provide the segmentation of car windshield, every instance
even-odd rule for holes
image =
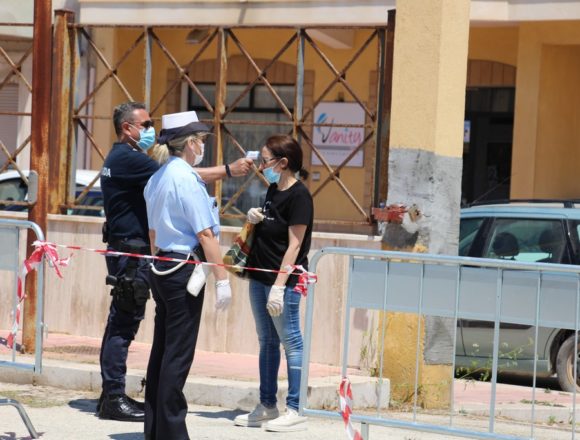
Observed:
[[[0,182],[0,200],[15,201],[25,201],[26,196],[27,192],[27,187],[25,183],[19,178],[14,178]]]
[[[83,205],[95,207],[103,207],[103,201],[102,192],[99,190],[91,189],[84,197],[76,202],[77,205]],[[102,209],[74,208],[76,209],[68,209],[66,214],[73,215],[101,216],[104,216],[104,210]],[[80,195],[84,187],[77,187],[76,194],[76,198]]]
[[[460,223],[460,232],[458,252],[458,256],[468,256],[472,245],[476,235],[483,221],[483,218],[468,218],[466,219],[462,219]]]
[[[526,262],[539,262],[558,263],[563,262],[566,250],[566,238],[561,220],[556,220],[509,218],[496,219],[488,237],[482,256],[486,258],[495,258]]]

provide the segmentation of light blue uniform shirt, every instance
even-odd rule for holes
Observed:
[[[208,195],[205,184],[198,174],[183,159],[176,157],[170,157],[169,161],[158,170],[149,180],[144,190],[144,196],[146,203],[149,229],[156,231],[155,244],[160,250],[178,252],[187,254],[200,244],[196,234],[210,227],[217,237],[219,233],[219,214],[214,198]]]

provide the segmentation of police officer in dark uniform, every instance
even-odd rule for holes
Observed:
[[[155,144],[155,129],[145,106],[141,103],[127,102],[114,108],[113,121],[118,139],[105,160],[101,174],[101,182],[106,220],[102,238],[108,243],[108,249],[134,253],[148,253],[148,227],[143,190],[149,179],[160,166],[144,152]],[[149,266],[147,260],[134,258],[107,256],[106,260],[108,272],[107,283],[112,285],[112,300],[101,348],[100,359],[103,390],[97,410],[100,418],[127,421],[144,421],[144,405],[125,395],[126,364],[129,346],[138,331],[140,322],[144,317],[146,300],[149,296],[148,276]]]
[[[108,243],[108,249],[124,252],[146,254],[150,252],[146,208],[143,191],[149,179],[159,168],[159,164],[144,153],[155,144],[155,131],[149,114],[144,104],[135,102],[128,102],[115,107],[113,117],[115,131],[118,138],[105,160],[101,173],[101,182],[106,220],[103,230],[103,240]],[[102,382],[102,393],[97,406],[97,413],[101,419],[110,419],[122,421],[144,421],[144,404],[128,397],[125,392],[126,365],[129,345],[137,333],[140,322],[144,317],[146,301],[149,297],[149,263],[146,259],[106,256],[108,275],[107,284],[112,285],[112,300],[101,348],[100,359]],[[198,173],[207,183],[228,176],[242,176],[248,173],[253,163],[250,159],[241,158],[229,165],[198,169]]]

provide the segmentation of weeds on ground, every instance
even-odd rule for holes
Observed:
[[[360,352],[360,362],[361,368],[368,370],[371,377],[379,377],[381,372],[377,360],[377,344],[375,330],[364,331],[362,338],[362,342]],[[372,317],[370,328],[374,328],[374,317]]]
[[[563,405],[546,401],[536,400],[523,399],[519,401],[521,402],[519,403],[528,404],[534,404],[540,406],[556,407],[560,407],[564,408],[566,406],[564,405]]]
[[[63,404],[62,400],[54,399],[49,399],[45,396],[39,396],[33,393],[29,393],[25,391],[21,390],[3,390],[0,397],[15,400],[24,405],[37,408],[46,408],[50,407],[59,406]]]
[[[490,355],[482,365],[479,360],[473,360],[469,367],[456,367],[456,378],[463,379],[467,380],[466,384],[477,380],[487,382],[491,380],[491,376],[493,364],[493,359]],[[509,349],[509,345],[505,342],[501,343],[498,355],[498,372],[502,369],[507,369],[518,365],[518,357],[523,353],[524,349],[533,345],[533,341],[531,337],[526,345],[514,348],[508,351],[501,351]],[[480,352],[479,344],[475,343],[472,345],[474,351],[469,354],[474,357]]]

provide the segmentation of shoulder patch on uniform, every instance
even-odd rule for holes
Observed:
[[[106,167],[103,167],[101,172],[101,176],[106,177],[111,177],[111,173],[110,168]]]

